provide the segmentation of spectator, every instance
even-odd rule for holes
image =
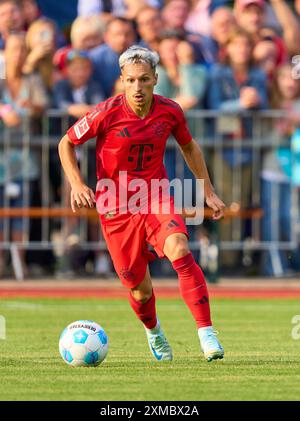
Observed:
[[[170,0],[166,2],[162,10],[162,15],[165,25],[166,30],[172,29],[173,30],[184,30],[187,19],[191,10],[191,5],[190,1],[182,0]]]
[[[124,17],[130,19],[135,19],[140,9],[147,5],[158,8],[161,6],[162,0],[112,0],[108,2],[104,0],[78,0],[78,16],[87,16],[91,15],[96,14],[115,16]]]
[[[57,108],[67,113],[74,118],[74,122],[93,108],[93,107],[104,99],[101,86],[96,82],[91,79],[93,68],[90,57],[86,51],[81,51],[71,50],[67,55],[67,68],[66,66],[67,79],[58,81],[54,87],[54,100]],[[68,218],[65,227],[63,241],[68,242],[68,238],[76,233],[78,226],[78,218]],[[107,261],[106,254],[102,254],[97,251],[95,257],[95,272],[101,271],[104,260]],[[94,241],[98,241],[98,232],[96,223],[89,223],[90,238]],[[95,150],[90,148],[88,152],[89,161],[89,170],[94,164],[94,158]],[[64,191],[68,201],[70,193],[70,186],[67,184]],[[89,181],[93,184],[93,179]]]
[[[210,108],[226,111],[241,111],[249,109],[254,109],[265,108],[267,104],[267,99],[265,87],[266,78],[264,72],[252,66],[252,53],[253,43],[251,37],[243,30],[238,28],[233,31],[228,40],[226,46],[226,54],[224,64],[215,65],[212,71],[211,78],[211,82],[209,86],[209,98]]]
[[[210,109],[219,110],[224,112],[237,113],[230,117],[223,116],[218,121],[218,133],[225,141],[230,139],[248,137],[252,137],[252,118],[240,118],[237,114],[245,110],[263,109],[267,107],[266,77],[263,71],[252,66],[252,40],[248,33],[241,29],[236,29],[230,36],[226,46],[225,64],[215,65],[212,70],[208,94],[208,101]],[[251,164],[252,156],[251,149],[243,147],[233,148],[224,148],[222,155],[216,151],[214,158],[214,167],[218,170],[216,174],[215,183],[219,193],[224,199],[228,206],[232,206],[245,208],[249,206],[251,183]],[[239,263],[239,257],[237,253],[225,251],[221,253],[222,263],[230,269]],[[226,224],[222,224],[220,230],[221,240],[226,241],[230,240],[233,226],[230,220]],[[232,188],[234,174],[240,174],[240,183],[238,191]]]
[[[271,91],[274,74],[278,65],[280,57],[279,58],[278,50],[276,45],[272,39],[263,39],[256,44],[253,51],[253,56],[255,64],[259,67],[266,73],[268,81],[268,87],[269,91]]]
[[[24,33],[13,33],[6,40],[10,42],[6,47],[4,52],[5,58],[5,67],[6,79],[1,81],[1,87],[2,103],[11,106],[11,111],[16,113],[17,118],[12,125],[6,119],[7,115],[6,111],[1,113],[4,123],[10,126],[17,126],[20,122],[20,117],[25,114],[39,115],[45,109],[48,104],[48,98],[42,81],[39,74],[33,72],[24,74],[23,70],[26,59],[27,51],[25,43],[25,37]]]
[[[0,0],[0,49],[4,49],[6,40],[9,35],[12,31],[22,31],[24,28],[24,18],[21,6],[17,0]]]
[[[194,51],[190,43],[175,35],[173,31],[170,35],[163,38],[159,46],[160,63],[157,67],[158,81],[157,85],[155,89],[155,93],[174,99],[181,106],[184,111],[198,107],[202,108],[202,102],[206,87],[206,70],[203,65],[195,63],[194,56]],[[178,158],[177,152],[175,148],[167,148],[165,155],[165,164],[168,176],[171,180],[175,178],[176,174],[175,170]],[[182,177],[186,179],[193,179],[193,175],[185,163],[183,170]],[[194,187],[189,187],[185,186],[184,191],[185,197],[193,198],[193,193]],[[190,226],[189,233],[192,242],[193,241],[195,232]]]
[[[53,92],[54,94],[54,101],[57,108],[68,113],[68,114],[76,119],[78,119],[91,110],[92,106],[95,105],[104,100],[104,95],[101,86],[96,82],[91,79],[93,68],[91,60],[89,57],[87,52],[82,51],[70,50],[67,56],[67,79],[58,81],[54,86]]]
[[[159,47],[160,63],[157,67],[158,78],[158,82],[155,89],[155,93],[172,99],[179,103],[184,112],[195,107],[201,107],[206,87],[206,70],[204,66],[200,64],[196,64],[194,58],[194,51],[191,45],[186,41],[172,35],[173,36],[163,38],[160,43]]]
[[[6,80],[1,80],[0,89],[0,115],[5,125],[11,127],[10,138],[21,140],[23,133],[18,127],[21,122],[21,118],[26,115],[30,115],[34,116],[39,115],[46,108],[48,101],[44,86],[38,74],[23,74],[22,70],[26,57],[26,47],[24,34],[17,33],[9,35],[6,41],[6,46],[4,51],[6,68]],[[24,152],[17,147],[10,147],[0,155],[0,206],[3,207],[4,203],[8,203],[10,207],[22,207],[30,204],[33,182],[38,179],[39,171],[36,159],[31,151],[28,152],[27,158],[24,162]],[[23,220],[20,218],[13,218],[11,226],[12,231],[11,234],[12,241],[19,242],[23,240]],[[20,257],[25,273],[27,272],[26,268],[24,252],[19,251]],[[25,184],[29,185],[29,192],[28,203],[26,204],[24,188]],[[0,273],[3,267],[4,261],[4,257],[2,253],[0,255]],[[3,226],[1,222],[0,231],[0,242],[3,242]]]
[[[119,18],[114,18],[110,21],[108,23],[105,31],[104,38],[105,43],[93,49],[90,53],[94,66],[94,78],[103,88],[106,98],[108,98],[112,94],[115,82],[120,75],[120,70],[118,62],[120,55],[131,45],[135,43],[136,36],[132,22],[126,19],[117,17]]]
[[[54,56],[53,61],[56,68],[60,73],[61,77],[66,77],[66,59],[68,52],[73,49],[79,51],[89,51],[103,43],[104,24],[104,20],[98,15],[94,15],[90,16],[82,17],[77,17],[74,21],[71,27],[70,37],[71,39],[71,45],[66,46],[61,48],[57,50]]]
[[[206,36],[210,36],[212,27],[211,16],[212,14],[217,8],[225,5],[227,1],[217,0],[218,1],[212,0],[191,0],[191,8],[188,16],[185,22],[185,29],[191,32],[199,33]]]
[[[261,29],[265,26],[266,18],[266,5],[264,0],[236,0],[234,8],[238,25],[245,29],[252,37],[256,43],[261,37]],[[287,3],[283,0],[270,0],[271,5],[282,28],[283,33],[283,37],[282,41],[277,35],[276,40],[279,49],[282,49],[283,42],[288,52],[291,55],[297,53],[299,49],[300,37],[300,25],[296,17]]]
[[[292,66],[289,64],[284,64],[277,71],[274,78],[272,101],[272,108],[284,110],[288,113],[286,118],[278,119],[271,133],[272,138],[281,138],[281,142],[285,141],[288,146],[282,146],[276,151],[274,147],[267,149],[264,155],[263,163],[261,193],[262,206],[264,213],[262,224],[262,240],[268,242],[291,241],[292,225],[292,194],[291,183],[300,186],[299,180],[293,179],[295,165],[300,166],[299,158],[293,156],[293,143],[296,129],[298,131],[297,136],[299,136],[300,118],[300,81],[292,77]],[[267,251],[263,253],[262,264],[262,274],[270,276],[281,276],[286,274],[290,269],[300,269],[300,251],[292,253],[288,256],[286,252],[274,246],[272,251]],[[278,207],[278,211],[274,211],[274,199]]]
[[[42,14],[37,1],[35,0],[18,0],[21,1],[25,25],[25,30],[29,30],[28,29],[32,23],[33,23],[37,20],[42,18],[46,18],[46,15],[42,15]],[[56,29],[56,45],[61,48],[62,47],[66,45],[66,39],[64,35],[57,26]]]
[[[140,10],[136,17],[137,27],[139,34],[141,38],[140,45],[144,47],[149,48],[155,51],[159,51],[158,50],[159,43],[163,29],[163,23],[160,11],[155,8],[149,6]]]
[[[25,27],[27,30],[31,24],[41,16],[41,13],[36,0],[21,0],[22,7],[24,19]]]
[[[219,7],[212,13],[211,18],[211,36],[213,43],[214,48],[213,50],[214,58],[216,62],[222,61],[225,53],[225,46],[228,40],[231,33],[237,26],[235,18],[232,10],[226,7]]]
[[[56,48],[56,28],[54,22],[46,18],[41,18],[32,23],[27,32],[26,37],[26,42],[28,50],[28,55],[23,70],[25,74],[30,74],[36,71],[39,73],[45,85],[49,91],[52,89],[54,78],[53,56]]]
[[[80,17],[76,18],[72,25],[70,35],[71,40],[72,48],[78,50],[83,50],[88,51],[102,44],[103,42],[103,36],[105,27],[105,23],[98,14],[92,16],[84,17]]]
[[[294,3],[294,7],[295,11],[299,17],[300,15],[300,0],[295,0]]]
[[[151,6],[157,8],[159,8],[161,4],[160,5],[161,2],[157,0],[124,0],[125,5],[126,9],[125,13],[123,16],[129,19],[135,20],[140,10],[142,10],[146,5]]]
[[[176,31],[177,33],[180,32],[185,39],[190,42],[194,49],[195,53],[195,59],[197,63],[204,64],[208,66],[213,63],[214,59],[212,49],[213,51],[213,44],[210,38],[203,36],[203,35],[188,31],[185,28],[185,23],[187,19],[191,9],[191,5],[189,1],[183,0],[169,0],[165,5],[162,11],[162,16],[165,30],[169,31],[170,30]]]

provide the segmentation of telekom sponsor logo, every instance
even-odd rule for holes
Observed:
[[[98,181],[96,189],[97,195],[97,201],[96,206],[99,214],[110,218],[117,214],[137,213],[148,214],[168,214],[172,213],[181,214],[185,213],[185,221],[187,225],[198,225],[203,222],[204,214],[204,180],[197,179],[194,188],[192,179],[187,179],[181,180],[176,178],[171,181],[165,178],[161,179],[152,179],[150,184],[143,179],[129,179],[127,171],[120,171],[117,182],[111,179],[102,179]]]

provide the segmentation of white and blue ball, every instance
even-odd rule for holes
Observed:
[[[59,341],[59,352],[65,362],[70,365],[75,367],[82,366],[90,367],[91,366],[97,366],[104,361],[108,351],[108,338],[103,328],[98,324],[93,321],[87,320],[79,320],[68,325],[61,334]]]

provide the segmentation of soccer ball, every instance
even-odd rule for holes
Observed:
[[[87,320],[79,320],[68,325],[61,334],[59,341],[59,352],[64,361],[68,364],[75,367],[82,366],[90,367],[91,366],[98,366],[106,357],[108,350],[108,338],[105,332],[101,326],[93,321]]]

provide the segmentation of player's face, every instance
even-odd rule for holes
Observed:
[[[152,100],[154,87],[157,82],[157,75],[148,63],[138,63],[134,64],[129,64],[125,65],[122,71],[121,79],[124,85],[126,97],[130,104],[136,107],[142,108],[149,104]]]

